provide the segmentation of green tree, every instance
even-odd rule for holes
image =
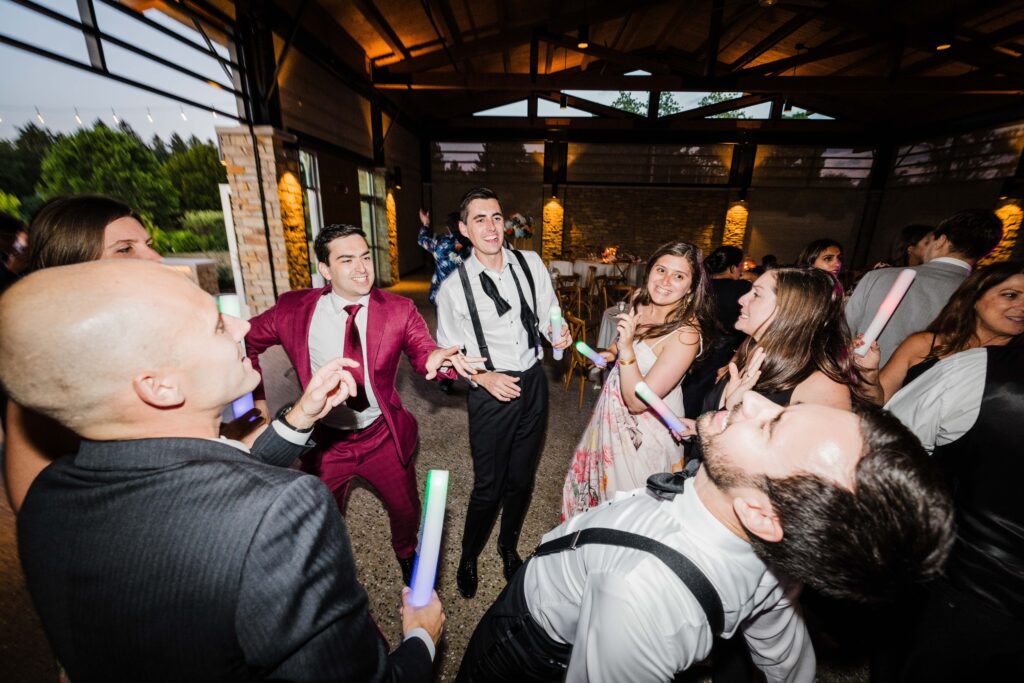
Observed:
[[[171,153],[167,146],[158,134],[154,134],[149,144],[149,146],[160,163],[166,162],[170,156]]]
[[[741,97],[742,93],[713,92],[700,99],[697,106],[701,107],[721,103]],[[746,114],[742,111],[730,111],[714,115],[711,118],[746,119]]]
[[[225,168],[221,163],[217,149],[214,145],[200,142],[196,139],[196,144],[183,151],[172,153],[163,166],[168,178],[175,188],[180,199],[180,206],[183,211],[204,210],[220,210],[219,183],[227,182]]]
[[[34,194],[36,185],[40,176],[40,165],[50,148],[59,138],[46,129],[31,123],[18,129],[18,136],[12,141],[8,140],[0,141],[0,190],[15,195],[23,201]]]
[[[42,196],[50,197],[62,194],[99,193],[116,197],[132,206],[143,218],[148,227],[173,225],[178,208],[177,192],[151,150],[133,136],[98,123],[91,129],[83,129],[58,141],[52,146],[41,165],[41,176],[37,189]]]
[[[20,210],[21,204],[20,200],[16,196],[0,191],[0,213],[5,213],[18,218],[23,218]]]
[[[188,148],[188,145],[180,135],[175,131],[170,137],[168,143],[171,153],[185,152]]]
[[[620,91],[618,96],[610,106],[629,112],[643,116],[647,116],[648,112],[648,103],[646,100],[642,101],[634,97],[632,93],[625,91]],[[659,116],[666,116],[682,111],[682,107],[672,92],[663,91],[659,95],[659,105],[658,112]]]

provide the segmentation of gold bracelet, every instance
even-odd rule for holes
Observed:
[[[618,366],[628,366],[636,363],[636,356],[628,360],[623,360],[620,355],[618,362]]]

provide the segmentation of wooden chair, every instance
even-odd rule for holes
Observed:
[[[621,301],[630,301],[636,288],[628,284],[615,282],[606,285],[603,290],[603,306],[602,310],[606,310],[615,303]]]
[[[571,275],[558,275],[556,278],[556,287],[575,286],[579,286],[580,276],[576,273]]]
[[[556,294],[563,312],[573,312],[577,318],[582,317],[581,313],[582,299],[582,288],[577,285],[557,286]]]
[[[584,396],[584,391],[589,371],[586,360],[577,352],[573,345],[565,350],[568,357],[568,365],[564,378],[564,390],[568,390],[574,375],[578,370],[580,377],[580,386],[578,406],[582,408]],[[568,326],[570,335],[574,342],[582,340],[586,343],[586,324],[584,320],[577,316],[567,312],[563,308],[563,316]]]

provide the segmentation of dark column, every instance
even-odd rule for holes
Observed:
[[[256,125],[270,125],[278,129],[283,128],[280,101],[277,90],[273,85],[276,69],[275,53],[266,0],[236,0],[236,40],[232,47],[233,56],[244,68],[245,91],[249,93],[251,121]]]

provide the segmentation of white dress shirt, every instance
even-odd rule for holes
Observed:
[[[972,267],[968,262],[952,257],[937,257],[930,260],[929,263],[945,263],[961,267],[969,273],[972,273]]]
[[[361,303],[362,307],[357,311],[355,323],[360,335],[362,350],[361,368],[349,370],[363,373],[363,381],[369,406],[361,412],[353,411],[344,404],[334,407],[321,422],[332,428],[344,430],[363,429],[380,417],[381,411],[371,385],[366,354],[368,350],[367,326],[369,295],[364,296],[355,301],[347,301],[332,291],[318,300],[312,319],[308,339],[311,369],[313,373],[328,362],[344,355],[345,333],[348,316],[343,307]]]
[[[981,347],[958,353],[940,361],[911,383],[897,392],[885,406],[918,437],[925,449],[931,454],[936,447],[956,441],[972,428],[978,417],[984,392],[987,372],[987,348]]]
[[[526,371],[538,361],[536,351],[529,346],[527,334],[520,320],[520,301],[510,269],[514,268],[528,306],[534,305],[529,284],[515,256],[507,249],[502,249],[503,260],[499,270],[488,269],[479,261],[475,252],[465,263],[491,362],[497,371]],[[436,335],[439,347],[461,346],[465,348],[467,355],[480,355],[478,346],[460,276],[453,272],[442,284],[436,297],[438,326]],[[560,306],[551,284],[551,278],[539,256],[535,252],[521,251],[532,276],[536,290],[537,314],[540,332],[546,335],[550,326],[549,309]],[[498,316],[495,304],[485,293],[479,279],[482,272],[493,281],[501,295],[512,307],[504,316]]]
[[[574,682],[665,681],[709,655],[714,637],[700,604],[677,575],[653,555],[640,550],[595,544],[529,560],[524,578],[524,590],[530,614],[552,639],[573,645],[566,681]],[[750,545],[726,528],[705,507],[690,482],[672,501],[660,501],[642,489],[621,493],[613,500],[574,518],[545,535],[545,542],[582,528],[606,527],[639,534],[659,541],[682,553],[697,565],[714,586],[723,604],[725,637],[742,628],[756,665],[765,673],[769,681],[814,681],[815,654],[802,619],[791,605],[783,584],[754,553]]]

